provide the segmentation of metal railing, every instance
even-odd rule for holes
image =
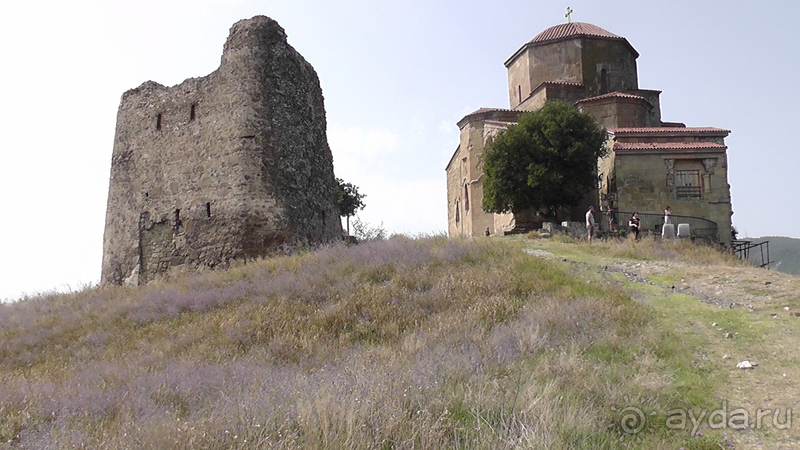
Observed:
[[[774,262],[770,260],[769,251],[769,241],[765,241],[754,243],[748,240],[732,240],[732,248],[735,255],[742,259],[750,261],[759,267],[769,269],[769,264]],[[760,263],[755,257],[751,258],[750,250],[757,249],[760,257]]]
[[[691,237],[706,239],[715,242],[719,242],[718,227],[716,223],[707,219],[693,216],[671,215],[671,223],[675,224],[676,232],[678,224],[685,223],[689,224]],[[612,213],[605,211],[600,213],[600,230],[606,232],[613,231],[610,226],[610,220],[612,217],[617,230],[625,231],[629,231],[628,222],[632,216],[632,212],[613,211]],[[664,214],[644,213],[639,212],[640,226],[640,235],[650,233],[660,236],[664,222]]]

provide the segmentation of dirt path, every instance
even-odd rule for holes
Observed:
[[[622,272],[632,281],[646,282],[655,277],[680,277],[668,286],[676,292],[695,296],[710,304],[723,307],[744,307],[750,309],[779,309],[797,302],[800,297],[800,277],[790,275],[779,272],[750,267],[700,266],[677,262],[647,261],[630,261],[608,265],[608,270]]]
[[[750,429],[729,431],[731,438],[739,449],[787,449],[800,448],[800,418],[791,416],[792,412],[800,413],[800,309],[800,277],[757,268],[720,266],[714,265],[702,266],[676,262],[622,260],[603,266],[602,271],[622,273],[633,286],[643,283],[660,288],[660,295],[685,294],[720,309],[720,320],[705,321],[699,319],[693,323],[690,332],[705,333],[709,335],[709,348],[697,349],[700,360],[694,364],[711,364],[727,373],[727,383],[718,390],[720,405],[726,405],[728,413],[742,407],[747,413]],[[645,302],[652,301],[651,294],[644,294],[638,289],[629,289],[633,297]],[[758,365],[749,370],[737,369],[736,364],[746,360]],[[722,310],[731,310],[723,315]]]

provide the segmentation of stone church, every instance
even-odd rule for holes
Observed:
[[[232,260],[259,257],[299,245],[312,245],[341,239],[342,228],[333,193],[335,186],[332,155],[327,142],[324,102],[317,74],[311,65],[288,44],[284,29],[269,17],[259,16],[235,23],[224,46],[219,68],[206,77],[190,78],[171,88],[149,81],[124,93],[119,107],[113,151],[105,227],[101,282],[142,284],[178,265],[192,268],[223,266]]]
[[[492,235],[513,232],[515,225],[514,214],[493,214],[482,211],[482,158],[484,146],[497,132],[514,123],[521,113],[539,110],[547,101],[557,100],[570,103],[591,116],[608,131],[609,155],[598,162],[599,188],[571,212],[572,220],[583,221],[583,215],[590,204],[597,209],[660,214],[668,204],[675,214],[694,217],[713,225],[713,239],[730,246],[732,209],[727,174],[726,138],[728,130],[710,127],[688,127],[681,123],[662,121],[659,100],[660,90],[639,89],[636,61],[639,55],[627,39],[591,24],[575,22],[549,27],[523,45],[504,62],[508,75],[509,109],[481,108],[459,120],[460,142],[446,167],[448,199],[448,231],[451,236],[482,236],[487,227]]]

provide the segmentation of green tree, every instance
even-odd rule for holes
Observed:
[[[549,102],[538,111],[521,115],[517,124],[499,132],[493,140],[487,144],[485,151],[482,206],[485,211],[497,213],[512,212],[516,215],[546,208],[554,215],[557,208],[577,206],[591,190],[596,188],[598,179],[597,168],[598,158],[605,156],[608,151],[605,145],[607,137],[606,130],[598,126],[592,117],[563,102]]]
[[[358,192],[358,188],[354,185],[350,183],[345,183],[341,178],[336,178],[335,200],[340,216],[346,217],[347,227],[347,234],[350,235],[350,217],[355,215],[356,211],[361,210],[365,207],[363,199],[367,196]]]

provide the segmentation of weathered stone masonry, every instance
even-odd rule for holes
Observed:
[[[232,259],[265,256],[282,246],[323,243],[341,238],[341,224],[333,201],[334,177],[332,157],[327,141],[324,103],[319,81],[313,67],[287,43],[284,30],[270,18],[259,16],[234,24],[223,50],[220,67],[207,77],[187,79],[179,85],[168,88],[150,80],[123,94],[118,113],[105,226],[102,283],[120,283],[127,279],[141,284],[177,265],[216,267]]]

